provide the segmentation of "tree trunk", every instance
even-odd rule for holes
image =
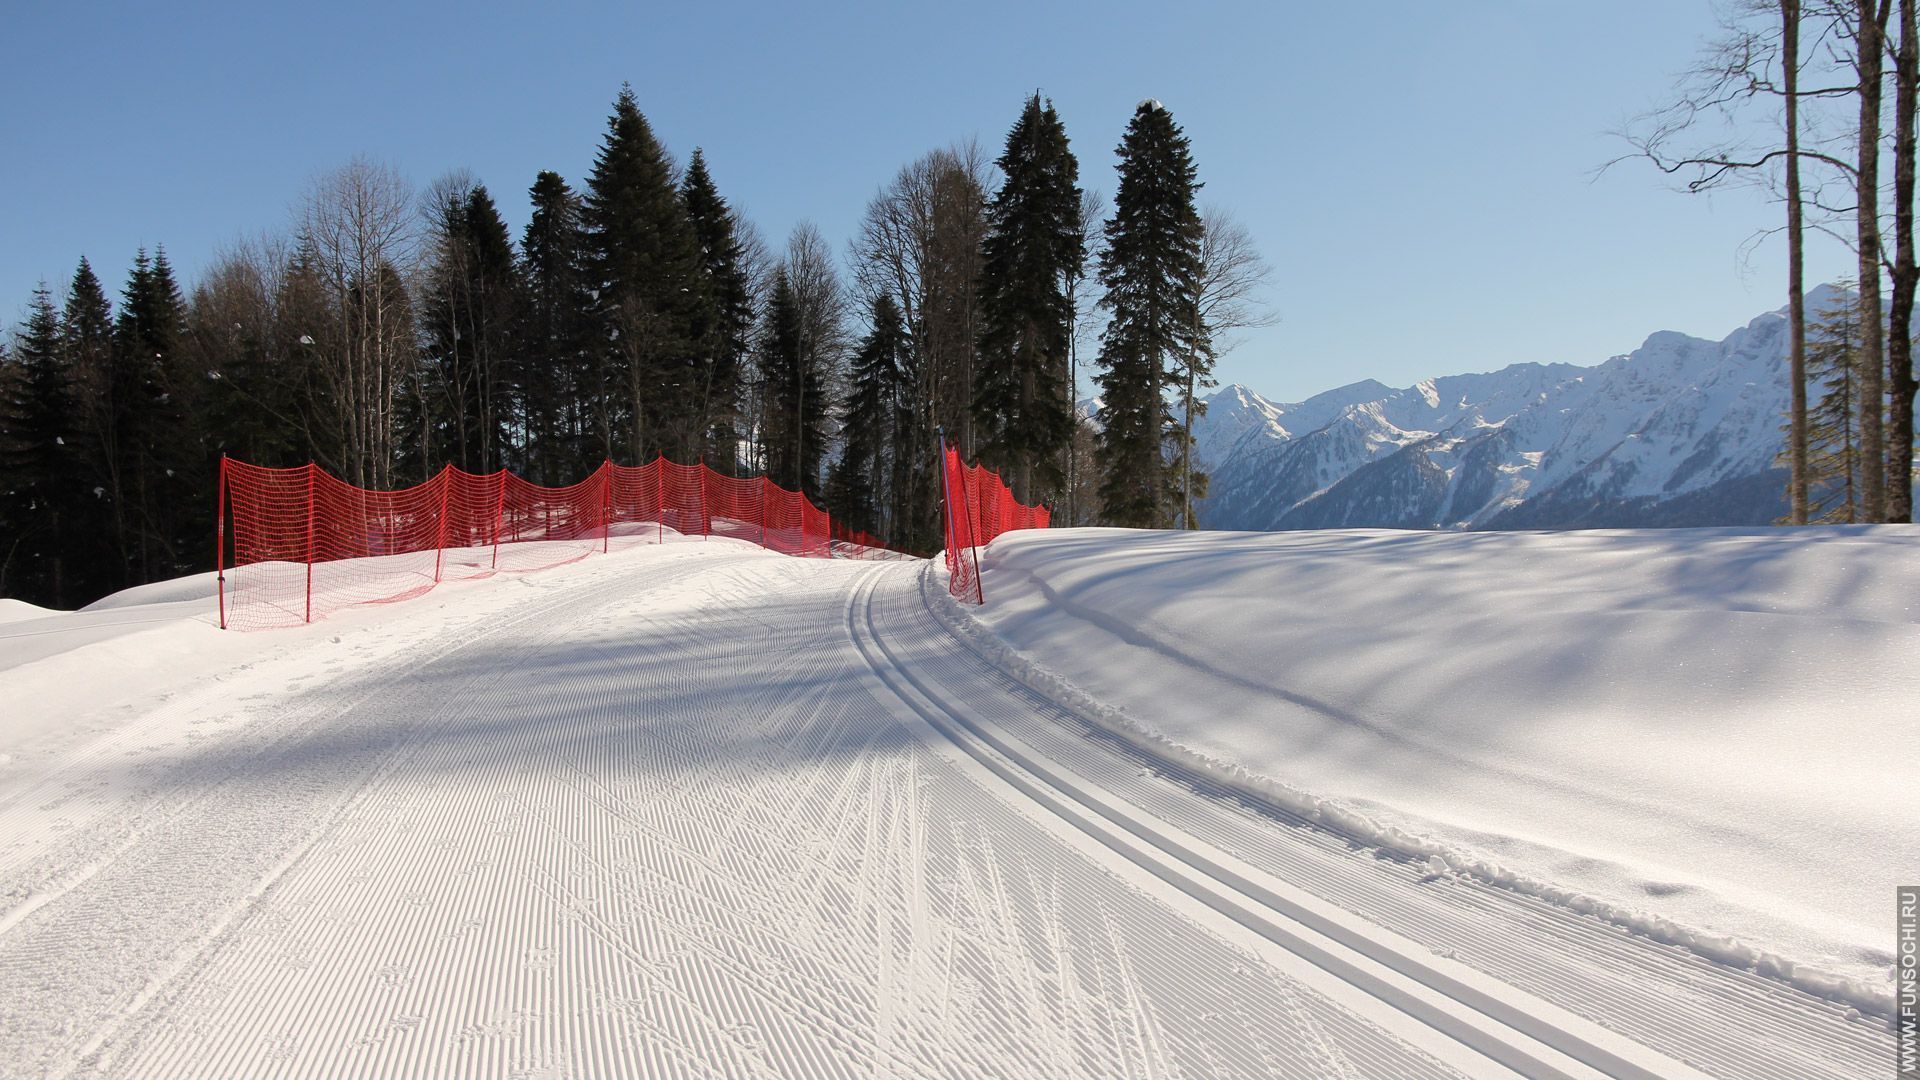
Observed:
[[[1861,364],[1861,442],[1865,462],[1863,493],[1864,517],[1869,523],[1886,520],[1885,446],[1883,416],[1885,405],[1883,306],[1881,300],[1881,250],[1878,216],[1878,169],[1885,20],[1890,0],[1859,0],[1859,20],[1856,38],[1856,64],[1859,76],[1859,113],[1856,226],[1861,298],[1863,306]]]
[[[1069,337],[1066,361],[1069,375],[1069,406],[1071,423],[1066,452],[1066,525],[1078,526],[1076,491],[1078,478],[1076,445],[1080,419],[1078,415],[1077,364],[1077,332],[1072,332]],[[1076,331],[1078,325],[1070,322]]]
[[[1785,102],[1786,176],[1790,343],[1790,522],[1795,525],[1807,525],[1809,514],[1808,483],[1808,438],[1803,267],[1803,209],[1799,173],[1797,89],[1798,84],[1800,0],[1781,0]]]
[[[1912,521],[1913,419],[1915,384],[1913,367],[1911,325],[1920,271],[1916,270],[1914,243],[1915,143],[1916,98],[1920,85],[1920,42],[1916,42],[1914,0],[1898,0],[1899,42],[1895,65],[1896,105],[1894,216],[1897,247],[1893,263],[1888,347],[1889,385],[1886,521],[1905,522]]]
[[[1193,414],[1196,391],[1196,370],[1197,356],[1188,366],[1184,397],[1183,431],[1181,452],[1182,462],[1182,497],[1183,503],[1181,528],[1190,530],[1195,529],[1192,489],[1193,483],[1192,444]]]

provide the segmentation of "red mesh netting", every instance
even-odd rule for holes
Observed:
[[[944,467],[946,500],[945,553],[950,593],[961,601],[979,604],[984,602],[977,549],[985,546],[1002,533],[1017,529],[1050,527],[1050,509],[1020,504],[999,475],[983,466],[963,466],[957,450],[946,448]]]
[[[224,458],[220,475],[219,564],[221,625],[252,629],[309,622],[348,605],[397,601],[431,590],[437,582],[559,566],[620,543],[661,542],[672,536],[731,536],[799,557],[900,558],[869,536],[846,531],[799,493],[786,491],[762,477],[732,478],[701,465],[678,465],[659,458],[639,468],[606,464],[573,486],[550,488],[536,485],[506,471],[477,476],[448,466],[424,484],[387,493],[354,487],[311,465],[275,470]]]

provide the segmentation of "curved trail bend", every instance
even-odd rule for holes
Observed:
[[[13,829],[0,869],[0,1074],[149,1076],[812,1075],[1168,1076],[1724,1075],[1844,1075],[1878,1045],[1816,1005],[1501,897],[1442,883],[1215,792],[1113,743],[976,656],[926,610],[919,565],[796,561],[725,545],[675,544],[534,576],[503,618],[411,642],[399,609],[379,630],[393,647],[331,672],[291,655],[130,719],[125,726],[0,786],[0,820]],[[1739,1054],[1753,1009],[1767,1009],[1774,1043]],[[1680,1019],[1666,1037],[1650,1019],[1661,1006]],[[237,707],[235,687],[272,687]],[[217,737],[195,729],[219,705]]]

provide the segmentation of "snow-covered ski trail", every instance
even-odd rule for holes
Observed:
[[[1322,903],[1328,919],[1360,919],[1355,944],[1368,949],[1380,938],[1416,942],[1444,972],[1484,976],[1703,1073],[1728,1076],[1851,1077],[1879,1072],[1893,1051],[1886,1024],[1758,975],[1727,967],[1539,900],[1393,857],[1209,778],[1113,732],[1023,682],[1006,664],[1002,646],[945,600],[929,575],[914,595],[878,595],[873,614],[880,639],[914,642],[944,627],[962,647],[901,651],[896,663],[959,720],[1012,745],[1076,794],[1091,794],[1118,817],[1131,815],[1178,846],[1200,849],[1234,873],[1281,882]]]
[[[1346,989],[1367,995],[1525,1076],[1605,1075],[1634,1078],[1685,1074],[1692,1071],[1540,1000],[1515,993],[1436,959],[1426,948],[1338,914],[1312,898],[1108,796],[1039,755],[988,718],[988,714],[1031,706],[1003,692],[953,695],[919,672],[939,665],[934,653],[907,660],[904,648],[890,647],[878,629],[872,589],[853,603],[848,623],[868,660],[902,702],[1009,785],[1144,870],[1310,964]],[[908,641],[928,638],[924,632],[903,634]]]
[[[776,1075],[841,1076],[1869,1076],[1887,1057],[1885,1030],[1771,981],[1727,969],[1532,900],[1399,862],[1154,758],[1021,683],[934,593],[921,565],[788,560],[735,545],[687,542],[496,583],[325,636],[163,701],[0,789],[0,1074],[152,1076]]]
[[[952,743],[902,716],[847,632],[849,601],[868,585],[911,596],[917,568],[812,562],[719,551],[608,561],[621,569],[544,574],[550,592],[493,629],[390,672],[294,695],[330,699],[277,737],[265,712],[222,739],[172,747],[169,762],[191,795],[156,780],[120,794],[122,811],[147,823],[101,847],[92,876],[66,883],[0,933],[0,966],[23,977],[0,989],[0,1055],[21,1073],[163,1076],[290,1075],[1459,1075],[1487,1064],[1414,1023],[1374,1016],[1298,977],[1295,962],[1108,853],[993,777]],[[50,859],[67,845],[57,838],[35,847]]]

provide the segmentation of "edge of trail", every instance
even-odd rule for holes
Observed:
[[[882,630],[916,624],[915,634],[936,627],[950,648],[915,656],[933,701],[968,701],[983,674],[1021,707],[996,709],[989,729],[1015,740],[1035,761],[1068,776],[1071,785],[1174,835],[1176,846],[1206,845],[1236,873],[1265,874],[1349,921],[1351,933],[1392,935],[1445,972],[1463,971],[1548,1003],[1616,1041],[1711,1074],[1774,1073],[1843,1077],[1876,1067],[1890,1051],[1890,1033],[1835,1003],[1758,974],[1718,964],[1549,902],[1466,877],[1431,874],[1425,866],[1198,769],[1138,731],[1117,730],[1096,700],[1017,653],[945,597],[929,566],[919,576],[917,596],[884,604]]]
[[[1430,950],[1369,925],[1191,836],[1182,835],[1041,755],[994,723],[972,705],[934,687],[880,631],[874,614],[879,575],[869,575],[848,602],[848,632],[859,652],[896,701],[1024,796],[1152,875],[1324,971],[1507,1068],[1529,1076],[1603,1075],[1644,1078],[1702,1074],[1545,1002],[1431,954]]]

